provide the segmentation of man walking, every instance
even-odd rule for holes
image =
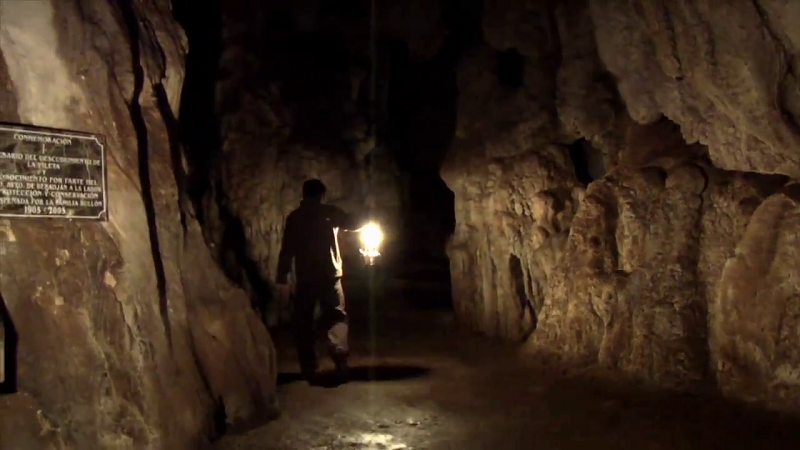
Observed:
[[[314,316],[316,305],[320,304],[321,314],[317,329],[325,333],[329,353],[335,364],[338,382],[347,382],[348,322],[342,285],[342,262],[338,244],[338,231],[358,231],[355,219],[337,207],[323,203],[326,187],[319,179],[312,179],[303,183],[303,199],[299,207],[290,213],[286,220],[279,258],[276,282],[282,291],[288,291],[288,276],[292,270],[292,260],[295,264],[296,296],[292,321],[296,348],[303,377],[310,383],[314,382],[317,368],[317,357],[315,347],[317,337]]]

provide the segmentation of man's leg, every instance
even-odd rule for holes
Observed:
[[[346,375],[347,367],[347,359],[349,351],[348,340],[348,319],[345,307],[345,300],[342,286],[341,279],[336,279],[335,281],[321,288],[320,297],[320,303],[322,314],[320,321],[320,331],[325,332],[327,346],[331,357],[336,365],[337,370],[342,375]]]
[[[307,381],[311,381],[317,369],[316,340],[316,336],[314,324],[314,319],[315,299],[314,290],[309,287],[297,285],[293,316],[292,318],[294,339],[302,375]]]

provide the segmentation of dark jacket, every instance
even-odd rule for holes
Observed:
[[[301,283],[334,280],[342,276],[342,262],[338,244],[338,230],[354,230],[358,228],[357,219],[334,206],[314,201],[302,200],[300,207],[290,213],[286,220],[279,258],[276,280],[277,284],[285,284],[292,269],[292,262],[294,258],[297,283]]]

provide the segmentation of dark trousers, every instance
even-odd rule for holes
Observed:
[[[301,368],[304,372],[317,370],[316,342],[318,338],[324,334],[329,353],[334,362],[338,365],[345,361],[348,353],[348,320],[345,308],[345,300],[340,277],[332,280],[316,280],[312,282],[305,282],[298,279],[293,316],[293,322],[295,343]],[[316,304],[320,304],[321,316],[316,324],[314,317]]]

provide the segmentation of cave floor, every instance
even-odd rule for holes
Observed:
[[[274,336],[280,357],[279,391],[282,409],[281,417],[260,427],[223,437],[217,444],[218,449],[334,450],[339,449],[625,449],[713,449],[800,448],[800,429],[797,422],[774,414],[749,410],[709,395],[672,393],[616,388],[580,377],[558,375],[540,368],[523,366],[515,349],[457,330],[449,314],[435,311],[409,311],[397,306],[378,313],[373,331],[366,316],[352,312],[353,381],[335,388],[313,387],[298,379],[298,369],[288,334],[280,332]],[[323,371],[333,367],[327,360],[321,362]]]

